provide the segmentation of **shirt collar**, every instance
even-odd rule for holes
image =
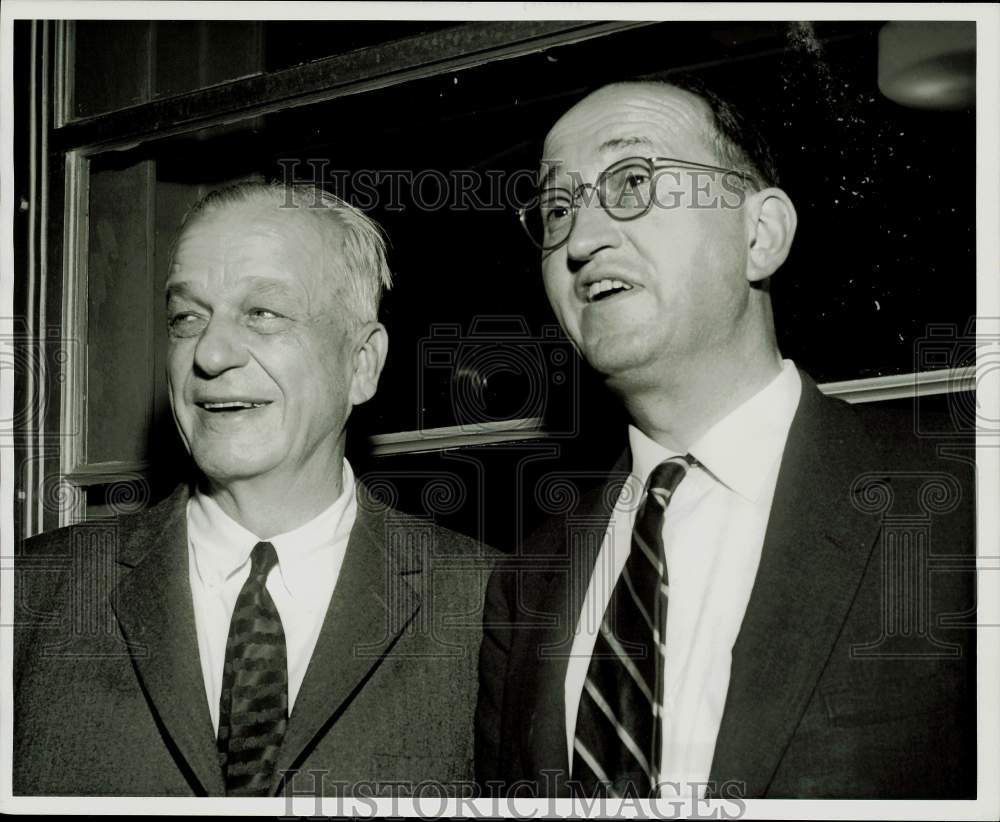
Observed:
[[[715,424],[690,447],[689,453],[723,484],[752,502],[758,501],[782,454],[787,434],[801,394],[801,380],[793,361],[785,359],[777,376],[763,388]],[[633,473],[644,481],[659,463],[676,454],[653,440],[634,426],[629,425],[629,438],[633,461]]]
[[[275,548],[278,558],[278,571],[283,585],[292,597],[309,596],[320,580],[315,572],[317,562],[323,562],[323,555],[338,546],[345,546],[355,519],[357,507],[354,475],[349,462],[344,459],[341,494],[329,507],[301,526],[267,539]],[[248,563],[254,546],[262,540],[234,520],[208,495],[196,490],[189,500],[187,514],[189,537],[193,550],[195,568],[200,579],[208,588],[215,588],[237,573]]]

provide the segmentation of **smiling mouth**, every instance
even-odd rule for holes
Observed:
[[[230,413],[260,408],[270,404],[269,402],[262,402],[233,400],[217,402],[204,401],[194,403],[201,409],[214,413]]]
[[[633,286],[615,278],[605,278],[590,284],[587,291],[586,298],[588,303],[595,303],[632,290]]]

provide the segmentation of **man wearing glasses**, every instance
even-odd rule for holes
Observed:
[[[542,527],[492,579],[487,600],[477,723],[477,773],[487,789],[523,794],[628,797],[970,797],[975,795],[974,634],[942,619],[974,609],[970,574],[917,576],[896,573],[901,550],[885,532],[886,499],[915,497],[913,481],[940,481],[941,504],[893,514],[922,512],[928,525],[928,554],[972,556],[973,485],[962,464],[921,454],[908,414],[896,422],[828,398],[777,349],[768,283],[789,254],[797,223],[796,209],[780,187],[767,145],[732,107],[713,95],[657,82],[604,86],[567,111],[545,139],[538,201],[519,216],[539,251],[546,292],[565,333],[623,403],[631,419],[627,448],[606,483],[583,496],[575,509]]]

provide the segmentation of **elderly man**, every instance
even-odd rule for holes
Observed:
[[[975,796],[974,633],[960,625],[974,606],[967,558],[973,554],[971,477],[960,462],[938,459],[912,438],[912,424],[826,398],[811,380],[778,353],[768,283],[787,257],[796,228],[796,210],[777,183],[766,145],[733,108],[711,93],[646,81],[602,87],[565,113],[547,135],[538,204],[521,215],[540,252],[546,293],[567,336],[623,402],[630,417],[627,448],[606,484],[583,496],[574,510],[542,527],[511,562],[496,569],[487,596],[477,727],[477,773],[484,784],[552,795],[779,797],[966,797]],[[929,555],[951,558],[956,573],[928,575]]]
[[[480,616],[490,552],[465,538],[379,505],[370,498],[344,458],[345,429],[351,409],[374,396],[387,351],[387,332],[376,319],[381,292],[391,283],[380,229],[361,212],[311,186],[242,184],[207,195],[188,215],[176,243],[166,285],[169,390],[175,420],[201,476],[151,509],[96,529],[85,524],[43,535],[27,544],[19,578],[15,668],[14,791],[23,794],[268,796],[281,792],[329,794],[404,792],[415,782],[455,783],[471,776],[473,711]],[[69,556],[81,546],[91,551],[74,574],[47,574],[31,560]],[[81,607],[107,628],[97,637],[73,632]]]

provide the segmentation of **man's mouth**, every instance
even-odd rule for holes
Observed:
[[[194,403],[200,408],[207,411],[215,413],[229,413],[242,411],[252,409],[260,408],[270,404],[269,402],[262,402],[242,400],[231,400],[227,401],[202,401]]]
[[[615,278],[604,278],[589,285],[586,296],[587,302],[591,303],[598,302],[622,293],[633,290],[633,286]]]

